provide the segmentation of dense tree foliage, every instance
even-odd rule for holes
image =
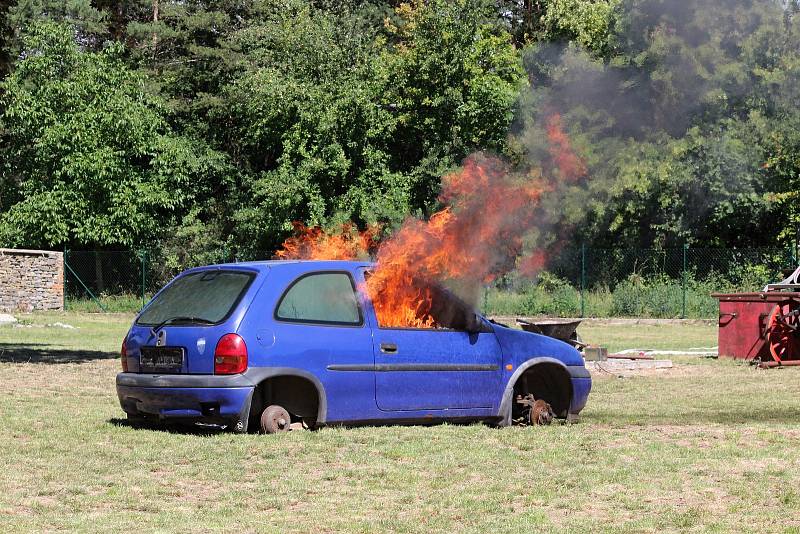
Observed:
[[[292,231],[292,221],[325,225],[351,220],[360,225],[381,222],[388,231],[410,213],[423,216],[436,209],[441,175],[459,165],[471,152],[484,151],[504,156],[523,176],[542,166],[550,150],[547,131],[548,118],[558,113],[587,169],[582,183],[565,186],[547,223],[562,228],[557,237],[600,244],[657,247],[689,242],[710,247],[793,243],[800,224],[798,202],[800,159],[800,110],[796,109],[800,78],[800,23],[796,2],[713,0],[511,0],[315,1],[287,0],[91,1],[19,0],[0,4],[0,245],[89,248],[159,247],[165,261],[175,263],[266,255]]]
[[[11,66],[11,59],[8,44],[10,27],[5,24],[0,24],[0,80],[2,80],[7,74]],[[9,8],[11,7],[11,3],[7,0],[0,0],[0,21],[6,20]]]
[[[554,110],[561,112],[583,150],[588,166],[586,186],[573,191],[564,206],[571,211],[562,218],[576,228],[575,238],[606,246],[622,244],[640,247],[679,246],[683,242],[705,246],[751,246],[790,243],[798,226],[790,200],[799,167],[788,165],[785,156],[797,153],[792,134],[799,115],[796,107],[800,35],[795,6],[774,2],[737,2],[725,0],[694,0],[680,3],[630,0],[618,4],[606,35],[597,34],[601,46],[584,46],[577,31],[571,44],[535,42],[523,51],[533,87],[522,107],[520,137],[529,155],[542,152],[542,116]]]
[[[99,52],[81,53],[68,29],[51,23],[40,23],[26,37],[24,49],[29,55],[10,76],[5,85],[3,118],[8,138],[4,149],[3,196],[9,207],[3,213],[0,240],[14,246],[39,246],[80,245],[96,247],[131,247],[157,234],[161,225],[192,205],[196,197],[203,194],[202,186],[217,169],[215,156],[203,148],[203,143],[174,135],[165,120],[158,100],[142,91],[141,77],[127,69],[119,58],[120,46],[112,45]]]

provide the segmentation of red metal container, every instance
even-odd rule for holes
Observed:
[[[767,291],[768,292],[722,294],[712,294],[719,302],[718,355],[722,357],[750,360],[757,358],[763,361],[772,360],[780,362],[799,358],[798,348],[795,344],[795,331],[800,305],[800,292]]]

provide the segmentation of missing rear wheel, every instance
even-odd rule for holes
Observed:
[[[269,434],[273,434],[282,432],[286,432],[290,430],[291,418],[288,412],[283,407],[276,405],[271,405],[263,410],[260,420],[261,429],[263,433]]]

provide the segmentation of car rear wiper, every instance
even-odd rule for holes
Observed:
[[[215,324],[215,322],[205,318],[190,316],[174,316],[176,317],[171,317],[163,321],[155,326],[151,328],[151,334],[156,335],[159,330],[165,326],[170,324],[174,324],[180,322],[196,323],[207,324]]]

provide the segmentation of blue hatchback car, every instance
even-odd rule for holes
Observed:
[[[437,299],[448,299],[440,308],[447,311],[434,329],[384,328],[379,325],[369,297],[361,289],[374,264],[350,261],[267,261],[202,267],[185,271],[162,289],[139,314],[122,344],[122,371],[115,380],[120,404],[131,420],[188,421],[225,426],[236,431],[259,430],[270,433],[289,429],[292,422],[304,425],[418,423],[437,421],[483,421],[502,425],[531,421],[534,401],[546,401],[554,417],[574,419],[585,405],[592,383],[580,353],[568,344],[547,337],[505,327],[486,320],[446,290],[438,290]]]

